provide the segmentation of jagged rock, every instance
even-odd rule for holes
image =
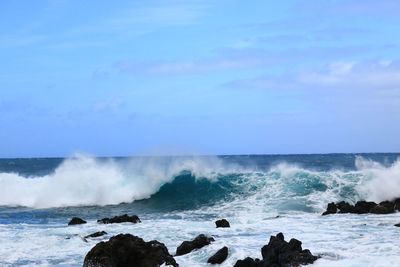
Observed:
[[[177,267],[178,265],[174,259],[169,253],[168,250],[164,244],[157,241],[152,241],[146,242],[142,239],[136,236],[129,234],[120,234],[110,238],[110,240],[106,242],[101,242],[94,246],[87,254],[84,260],[83,267],[126,267],[135,266],[158,267],[163,264],[170,265]]]
[[[310,264],[319,258],[311,254],[311,252],[307,249],[302,250],[302,242],[294,238],[287,242],[284,240],[284,236],[281,232],[275,236],[271,236],[268,244],[264,246],[261,250],[262,258],[264,259],[261,260],[248,257],[243,260],[238,260],[234,266],[235,267],[296,267],[302,265]]]
[[[335,203],[333,202],[328,204],[327,209],[322,215],[326,215],[333,214],[337,213],[337,207]]]
[[[254,259],[249,257],[246,257],[246,258],[242,260],[238,260],[235,264],[234,267],[261,267],[263,263],[263,262],[258,259]]]
[[[215,221],[216,227],[218,228],[222,227],[220,228],[226,228],[230,227],[230,223],[225,219],[223,219]]]
[[[220,264],[225,261],[228,256],[228,249],[225,245],[224,247],[217,251],[214,255],[209,258],[207,262],[213,264]]]
[[[77,217],[73,217],[68,224],[69,225],[75,225],[84,224],[88,223],[86,221],[82,219]]]
[[[93,238],[105,235],[108,233],[104,231],[99,231],[97,232],[96,232],[92,234],[85,236],[85,238]]]
[[[303,250],[301,246],[302,242],[294,238],[287,242],[282,238],[284,236],[279,234],[276,236],[271,236],[269,243],[262,248],[261,251],[264,263],[260,266],[297,266],[309,264],[313,263],[318,257],[311,254],[311,253],[308,249]]]
[[[196,249],[198,249],[210,244],[213,241],[215,241],[214,238],[205,236],[206,235],[201,234],[191,241],[185,241],[179,246],[178,247],[176,251],[176,256],[178,256],[186,254]]]
[[[326,211],[321,215],[333,214],[335,210],[335,206],[339,211],[339,213],[347,213],[364,214],[368,213],[381,214],[386,214],[393,213],[397,210],[400,210],[400,198],[390,201],[384,201],[378,204],[374,202],[366,201],[358,201],[354,206],[344,201],[339,202],[335,204],[336,203],[329,203]]]
[[[126,214],[120,216],[116,216],[112,218],[104,218],[97,221],[99,223],[107,224],[114,223],[120,223],[127,222],[136,223],[140,223],[141,221],[138,216],[134,215],[130,216]]]

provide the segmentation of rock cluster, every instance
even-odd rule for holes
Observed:
[[[167,265],[171,265],[175,267],[179,266],[174,259],[169,253],[168,250],[164,244],[157,241],[152,241],[146,242],[141,238],[128,234],[119,234],[119,235],[112,237],[106,242],[101,242],[96,245],[89,251],[84,260],[83,267],[121,267],[136,266],[157,267],[165,263]]]
[[[385,201],[378,203],[366,201],[358,201],[355,205],[351,205],[350,203],[343,201],[336,203],[333,202],[328,204],[327,209],[322,215],[326,215],[338,213],[345,213],[364,214],[368,213],[379,214],[386,214],[393,213],[396,211],[400,211],[400,198],[392,201]]]
[[[298,240],[293,238],[288,242],[284,240],[284,236],[281,232],[275,236],[271,236],[268,244],[261,248],[261,252],[262,256],[262,260],[257,259],[253,259],[248,257],[243,260],[238,260],[234,266],[235,267],[289,267],[287,266],[294,267],[313,263],[318,257],[313,255],[308,249],[302,249],[302,242]]]
[[[128,222],[135,223],[140,223],[141,221],[138,216],[134,215],[130,216],[126,214],[124,214],[124,215],[112,217],[113,218],[104,218],[97,221],[99,223],[105,224],[118,223]]]

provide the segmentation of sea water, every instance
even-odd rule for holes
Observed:
[[[303,248],[311,249],[312,254],[322,256],[311,266],[400,266],[400,229],[394,226],[400,219],[399,213],[384,215],[373,215],[339,214],[320,216],[329,202],[344,200],[353,203],[358,200],[382,201],[400,196],[400,154],[327,154],[323,155],[270,155],[103,158],[78,155],[65,159],[0,159],[0,266],[81,266],[87,252],[96,244],[120,233],[129,233],[141,237],[146,241],[157,240],[164,243],[173,255],[182,241],[192,239],[199,234],[212,235],[216,241],[210,245],[183,256],[175,257],[180,266],[207,266],[207,259],[223,246],[229,247],[229,258],[220,266],[233,266],[237,260],[247,257],[261,258],[261,247],[267,244],[270,236],[283,232],[287,240],[296,238],[302,241]],[[137,214],[143,223],[133,224],[128,223],[103,225],[97,223],[97,219],[125,214]],[[231,223],[231,228],[215,228],[214,220],[225,218]],[[88,224],[73,226],[66,226],[71,217],[82,217]],[[107,231],[107,235],[85,241],[83,237],[98,231]]]

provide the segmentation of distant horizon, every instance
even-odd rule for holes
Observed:
[[[400,156],[400,152],[328,152],[324,153],[275,153],[261,154],[257,153],[253,154],[175,154],[166,155],[168,154],[153,155],[147,154],[139,155],[116,155],[112,156],[108,155],[95,155],[88,153],[78,153],[72,154],[68,156],[45,156],[7,157],[0,157],[0,159],[60,159],[77,158],[81,156],[85,157],[104,158],[116,158],[155,157],[212,157],[235,156],[288,156],[315,155],[352,155],[375,154],[390,154],[394,155],[399,154]]]

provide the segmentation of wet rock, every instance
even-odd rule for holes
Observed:
[[[332,214],[337,212],[334,212],[334,207],[336,206],[340,213],[347,213],[364,214],[368,213],[381,214],[386,214],[393,213],[397,210],[400,211],[400,198],[390,201],[384,201],[378,204],[374,202],[366,201],[358,201],[354,206],[344,201],[339,202],[335,204],[336,203],[329,203],[326,211],[322,215]]]
[[[196,249],[198,249],[210,244],[213,241],[215,241],[214,238],[205,236],[206,235],[201,234],[191,241],[185,241],[177,248],[176,252],[176,256],[178,256],[186,254]]]
[[[388,213],[394,213],[395,211],[395,202],[391,201],[382,201],[384,202],[380,202],[379,205],[385,207],[387,209]]]
[[[152,241],[146,242],[142,239],[136,236],[129,234],[120,234],[110,238],[110,240],[106,242],[101,242],[95,245],[87,254],[84,260],[83,267],[123,267],[136,266],[157,267],[163,264],[170,265],[177,267],[178,265],[174,259],[169,253],[168,250],[164,244],[157,241]]]
[[[225,245],[224,247],[217,251],[214,255],[209,258],[207,262],[213,264],[220,264],[225,261],[228,256],[228,249]]]
[[[354,206],[344,201],[342,201],[336,204],[338,209],[339,209],[339,213],[353,213],[354,209]]]
[[[370,210],[370,213],[377,214],[388,214],[393,212],[395,211],[393,211],[387,207],[386,207],[382,205],[378,205],[374,207]]]
[[[85,236],[85,238],[93,238],[102,236],[107,234],[107,232],[103,231],[100,231],[96,232],[92,234]]]
[[[394,204],[394,208],[396,211],[400,211],[400,198],[396,198],[393,202]]]
[[[69,225],[75,225],[84,224],[88,223],[86,221],[82,219],[77,217],[73,217],[68,224]]]
[[[225,219],[220,219],[222,220],[217,220],[215,223],[217,228],[226,228],[230,227],[230,223]]]
[[[269,243],[262,248],[261,251],[264,262],[262,266],[297,266],[309,264],[313,263],[318,257],[311,254],[311,253],[308,249],[302,250],[302,242],[294,238],[287,242],[280,237],[278,237],[279,233],[277,236],[271,236]]]
[[[260,259],[255,259],[248,257],[244,258],[246,259],[240,260],[239,260],[235,263],[234,267],[261,267],[263,263],[263,261],[258,260]]]
[[[127,222],[136,223],[140,223],[141,221],[138,216],[134,215],[130,216],[126,214],[120,216],[116,216],[112,218],[104,218],[97,221],[99,223],[107,224],[116,223],[122,223]]]
[[[358,214],[362,214],[369,213],[373,207],[375,207],[377,204],[375,202],[359,201],[355,204],[353,212]]]
[[[337,213],[337,207],[335,203],[333,202],[328,204],[327,209],[322,215],[326,215],[333,214]]]

